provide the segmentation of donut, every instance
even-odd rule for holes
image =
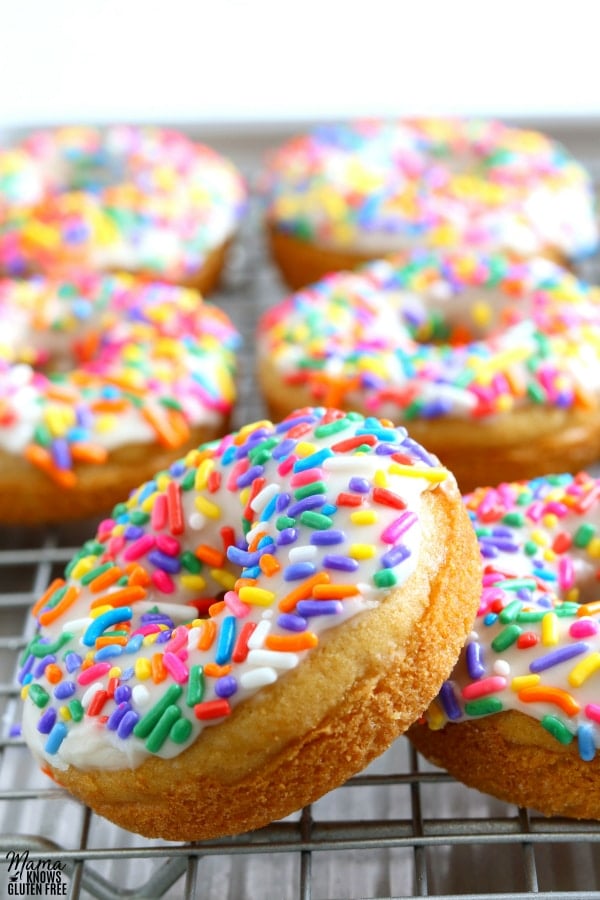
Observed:
[[[600,574],[600,480],[586,472],[541,477],[527,482],[503,483],[496,487],[480,488],[464,499],[477,533],[484,567],[481,603],[476,622],[452,674],[422,721],[411,728],[409,735],[419,752],[466,784],[511,803],[528,806],[548,816],[600,819],[600,685],[600,604],[597,585]]]
[[[305,403],[322,403],[384,417],[407,426],[414,438],[428,447],[455,475],[463,493],[482,485],[530,478],[540,474],[578,470],[594,463],[600,454],[600,292],[545,258],[513,262],[504,256],[459,251],[436,254],[424,251],[367,264],[355,272],[335,273],[285,299],[263,313],[257,327],[258,380],[270,414],[274,419]]]
[[[155,282],[142,282],[129,275],[77,274],[65,280],[39,276],[26,280],[0,279],[0,522],[31,525],[105,514],[127,493],[200,442],[222,436],[228,429],[236,392],[235,375],[239,335],[224,311],[205,302],[191,289]]]
[[[210,148],[169,129],[120,125],[101,129],[85,126],[70,126],[36,132],[15,145],[0,151],[0,270],[10,278],[41,272],[53,274],[78,267],[99,271],[127,271],[146,278],[192,286],[206,294],[216,288],[225,258],[245,205],[246,189],[236,166]]]
[[[510,127],[496,120],[428,118],[402,120],[369,120],[321,125],[310,132],[290,138],[272,152],[266,162],[262,181],[267,237],[274,262],[288,285],[296,290],[334,271],[354,268],[363,261],[419,247],[455,250],[465,246],[483,252],[503,252],[521,259],[543,254],[562,264],[592,253],[598,241],[591,181],[583,167],[557,142],[538,132]]]
[[[45,771],[101,815],[129,830],[166,839],[197,840],[254,829],[301,808],[360,770],[423,713],[450,672],[472,625],[480,595],[481,567],[476,539],[453,476],[401,429],[384,420],[319,407],[301,409],[276,425],[259,420],[222,439],[196,448],[122,502],[34,606],[38,629],[22,655],[23,736]]]

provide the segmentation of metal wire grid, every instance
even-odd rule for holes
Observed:
[[[0,746],[0,897],[8,896],[8,860],[11,853],[28,851],[31,862],[47,858],[62,864],[68,897],[107,900],[119,898],[206,898],[210,900],[350,900],[354,898],[432,897],[467,900],[548,896],[573,900],[600,899],[600,828],[594,823],[542,818],[532,812],[503,804],[458,784],[420,759],[403,737],[367,771],[299,813],[252,834],[209,842],[185,844],[145,840],[106,823],[39,774],[15,728],[19,720],[19,701],[14,679],[18,657],[33,628],[27,611],[53,577],[58,574],[96,525],[90,522],[48,529],[0,529],[0,709],[4,729]],[[218,298],[245,337],[241,356],[240,399],[234,425],[265,415],[253,384],[253,333],[258,314],[282,294],[281,286],[265,261],[255,222],[250,219],[230,267],[226,285]]]

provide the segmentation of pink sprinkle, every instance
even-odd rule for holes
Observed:
[[[598,626],[595,621],[588,617],[582,617],[571,624],[569,631],[570,636],[578,639],[594,635],[598,633]]]
[[[166,526],[167,520],[167,499],[165,494],[159,494],[156,499],[152,508],[151,519],[151,525],[154,530],[161,530]]]
[[[507,684],[507,679],[501,676],[491,676],[477,681],[465,686],[462,691],[462,696],[466,699],[476,699],[486,695],[503,691]]]
[[[160,534],[156,536],[156,544],[159,550],[170,556],[176,556],[180,553],[181,547],[180,542],[175,538],[170,535],[164,534]]]
[[[232,468],[226,483],[227,490],[235,491],[237,486],[237,481],[240,475],[242,475],[248,468],[250,464],[250,460],[247,457],[236,462]]]
[[[223,599],[228,609],[238,618],[243,618],[249,614],[251,610],[250,606],[239,599],[237,592],[231,590],[226,592]]]
[[[189,632],[185,626],[179,626],[173,630],[171,637],[165,646],[165,652],[169,652],[176,653],[182,646],[186,646],[187,644]]]
[[[290,479],[290,487],[300,487],[323,479],[324,473],[321,468],[313,468],[293,474]]]
[[[98,662],[81,671],[77,678],[78,683],[82,685],[86,685],[90,684],[97,679],[103,677],[112,668],[112,664],[109,662]]]
[[[558,580],[559,588],[564,591],[570,590],[575,585],[575,571],[572,559],[567,556],[561,556],[558,565]]]
[[[123,558],[127,561],[133,561],[142,557],[155,546],[155,537],[151,534],[146,534],[130,544],[123,552]]]
[[[381,540],[388,544],[395,544],[401,535],[403,535],[417,520],[417,514],[411,511],[406,511],[399,517],[390,523],[381,534]]]
[[[125,545],[126,541],[123,535],[116,535],[109,540],[107,544],[107,552],[109,556],[114,558],[118,555]]]
[[[175,592],[175,584],[169,575],[164,570],[158,569],[152,573],[151,578],[156,587],[164,594],[170,594]]]
[[[130,636],[132,637],[137,634],[140,634],[144,636],[157,633],[162,630],[159,625],[153,624],[147,624],[145,625],[141,625],[134,631],[132,631]]]
[[[596,722],[600,723],[600,704],[591,704],[585,705],[585,713],[588,718]]]
[[[541,518],[544,513],[545,509],[544,510],[545,505],[540,501],[536,501],[530,505],[527,509],[527,514],[529,518],[532,522],[538,522]]]
[[[479,611],[478,615],[485,615],[489,610],[492,604],[498,602],[498,601],[503,602],[505,598],[505,593],[501,588],[493,587],[486,587],[482,592]],[[497,580],[497,576],[493,577]]]
[[[187,681],[189,676],[188,670],[186,666],[182,661],[175,653],[165,652],[162,657],[162,661],[165,668],[176,682],[181,684]]]
[[[292,469],[294,465],[297,460],[297,457],[293,455],[290,455],[283,460],[279,466],[277,471],[279,475],[284,476],[288,474]]]
[[[112,530],[116,522],[112,519],[106,519],[101,521],[99,525],[97,530],[99,539],[102,540],[103,535],[108,535]]]

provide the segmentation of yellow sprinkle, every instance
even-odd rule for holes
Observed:
[[[543,557],[545,561],[552,562],[556,560],[557,554],[550,548],[546,548],[543,552]]]
[[[108,678],[118,678],[121,676],[122,672],[122,668],[118,666],[114,666],[109,670],[108,674]]]
[[[406,477],[418,478],[422,478],[433,483],[440,483],[448,477],[448,470],[444,468],[421,468],[414,466],[404,465],[397,463],[391,463],[388,469],[389,475],[398,475]]]
[[[536,686],[541,680],[541,675],[536,674],[517,676],[512,679],[511,684],[511,689],[516,692],[520,691],[522,688]]]
[[[194,501],[196,509],[208,518],[215,519],[219,519],[221,515],[221,508],[216,504],[201,495],[196,496]]]
[[[79,579],[90,571],[96,563],[96,557],[91,557],[87,556],[80,559],[73,568],[70,574],[72,578]]]
[[[97,416],[95,426],[98,432],[103,433],[107,433],[115,430],[117,423],[117,416],[110,414],[105,414]]]
[[[151,513],[157,498],[161,492],[156,491],[151,494],[141,503],[140,507],[143,511],[147,513]]]
[[[144,646],[150,646],[156,642],[158,636],[158,632],[152,633],[144,636],[142,642]]]
[[[63,705],[63,706],[59,707],[59,714],[60,718],[64,721],[68,721],[72,719],[71,713],[68,707]]]
[[[552,612],[548,612],[542,619],[542,642],[544,646],[552,646],[557,644],[559,639],[558,628],[558,618],[556,614]]]
[[[593,558],[600,558],[600,537],[595,537],[587,544],[586,550],[589,556]]]
[[[167,473],[163,472],[158,474],[155,479],[157,485],[158,491],[162,492],[166,491],[168,483],[172,480]]]
[[[573,587],[566,593],[565,599],[570,602],[575,602],[575,603],[579,602],[580,591],[578,587]]]
[[[545,546],[550,543],[550,539],[548,534],[540,529],[533,529],[530,534],[530,539],[538,546]]]
[[[112,610],[113,608],[112,604],[107,603],[107,604],[90,609],[89,614],[90,618],[94,619],[107,612]]]
[[[374,475],[373,479],[375,486],[382,488],[388,487],[389,481],[386,473],[382,470],[377,470]]]
[[[215,466],[214,460],[206,457],[199,465],[196,473],[194,486],[196,490],[201,490],[206,487],[210,473],[214,470]]]
[[[136,677],[141,680],[145,680],[151,677],[151,665],[150,660],[144,657],[138,657],[134,664],[134,669]]]
[[[253,605],[264,606],[270,606],[274,601],[276,596],[274,592],[252,586],[242,586],[239,591],[239,599],[243,602]]]
[[[433,700],[427,711],[427,720],[429,728],[435,731],[440,730],[445,726],[447,719],[442,710],[438,700]]]
[[[579,687],[592,675],[600,669],[600,652],[594,651],[587,656],[573,667],[567,677],[570,685],[575,688]]]
[[[24,700],[27,698],[29,691],[29,685],[27,684],[21,688],[20,695],[21,699]]]
[[[230,590],[234,588],[237,578],[236,576],[224,569],[212,569],[210,573],[213,579],[226,590]]]
[[[358,510],[351,513],[350,518],[353,523],[357,525],[367,525],[376,523],[378,520],[377,512],[373,510]]]
[[[492,308],[490,304],[482,301],[478,301],[473,304],[471,311],[472,318],[474,323],[483,328],[489,326],[492,316]]]
[[[300,441],[296,446],[294,451],[297,456],[303,458],[312,454],[318,450],[317,446],[309,442]]]
[[[181,586],[188,590],[194,591],[203,590],[206,586],[206,581],[201,575],[191,574],[187,574],[180,577],[180,582]]]
[[[557,525],[558,521],[558,517],[553,513],[548,513],[542,517],[542,522],[548,529],[552,529]]]
[[[349,556],[355,559],[369,559],[376,555],[376,548],[374,545],[366,544],[351,544],[349,550]]]

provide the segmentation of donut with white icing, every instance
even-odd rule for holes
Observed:
[[[422,713],[448,675],[471,627],[479,596],[481,569],[475,538],[454,479],[428,452],[389,422],[331,409],[305,408],[276,425],[262,420],[191,452],[121,502],[33,608],[39,629],[22,654],[20,677],[24,702],[23,735],[45,771],[102,815],[131,831],[176,840],[196,840],[253,829],[297,810],[347,779],[380,753]]]
[[[424,755],[470,786],[548,815],[600,819],[600,607],[598,584],[600,572],[600,480],[583,471],[577,475],[564,474],[477,490],[464,499],[477,533],[484,567],[481,603],[476,623],[455,668],[421,723],[410,729],[411,740]]]
[[[494,120],[470,119],[420,118],[403,120],[366,120],[319,126],[311,132],[288,139],[268,157],[263,183],[268,237],[274,260],[289,286],[295,290],[332,272],[353,267],[366,260],[419,247],[450,250],[469,247],[482,252],[503,252],[521,259],[544,254],[562,263],[592,252],[598,243],[591,178],[561,144],[538,132],[511,127]]]
[[[206,294],[216,287],[230,243],[238,227],[246,199],[246,187],[234,164],[215,151],[171,129],[118,125],[102,129],[85,126],[68,126],[36,132],[0,152],[0,270],[11,277],[38,272],[54,273],[78,267],[96,271],[128,271],[142,277],[192,286]]]
[[[355,272],[335,273],[283,300],[264,314],[257,327],[258,379],[271,416],[277,417],[304,403],[324,403],[388,418],[409,428],[412,436],[432,450],[455,475],[463,492],[504,480],[518,480],[558,471],[579,471],[600,457],[600,292],[545,258],[516,262],[502,256],[462,251],[438,254],[420,252],[367,264]]]
[[[27,280],[0,280],[0,522],[29,524],[58,521],[105,513],[130,490],[191,447],[226,433],[236,393],[235,376],[239,335],[223,310],[203,301],[195,291],[168,284],[139,281],[128,275],[77,274],[61,281],[40,276]]]

